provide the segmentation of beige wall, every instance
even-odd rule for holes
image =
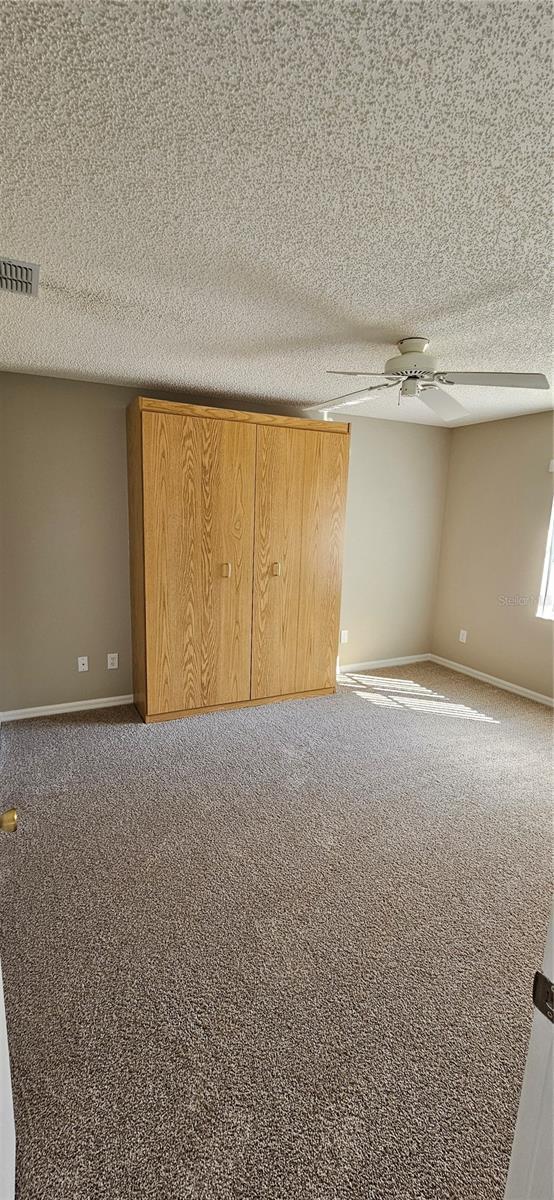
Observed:
[[[125,441],[125,409],[135,390],[32,376],[0,374],[0,422],[2,609],[0,710],[6,710],[129,693],[131,689]],[[432,597],[446,469],[448,433],[439,429],[357,418],[353,423],[342,624],[351,633],[341,661],[348,662],[422,652],[429,646]],[[106,653],[119,651],[120,670],[107,672]],[[80,653],[89,655],[89,674],[78,674],[75,661]]]
[[[552,622],[536,618],[536,599],[540,587],[552,497],[553,476],[548,469],[552,453],[552,416],[544,413],[464,427],[453,431],[448,486],[437,591],[432,648],[436,654],[545,695],[552,695]],[[458,639],[460,627],[469,631],[465,646]],[[522,597],[524,603],[508,603]]]
[[[447,472],[450,431],[436,427],[354,417],[352,426],[341,627],[350,631],[348,644],[340,646],[340,664],[359,663],[428,652],[430,648],[434,590],[438,561]]]
[[[0,460],[2,631],[1,694],[0,709],[5,710],[130,693],[130,636],[126,484],[125,407],[132,393],[118,388],[22,375],[0,375]],[[119,651],[120,670],[107,672],[106,653]],[[88,653],[90,670],[86,675],[77,673],[76,658]]]
[[[364,662],[430,651],[545,694],[550,690],[550,651],[552,623],[536,619],[533,605],[503,607],[498,596],[536,594],[540,582],[552,483],[549,415],[543,414],[452,430],[360,418],[353,418],[341,627],[349,630],[349,643],[340,648],[341,663]],[[125,407],[137,390],[32,376],[0,374],[0,509],[1,564],[0,711],[125,694],[131,691],[126,478]],[[119,651],[120,670],[107,672],[106,653]],[[89,655],[89,674],[78,674],[75,661],[80,653]],[[465,649],[457,640],[460,626],[470,631]]]

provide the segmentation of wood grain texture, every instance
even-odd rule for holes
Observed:
[[[250,666],[255,427],[181,415],[177,422],[167,413],[143,411],[144,511],[146,600],[146,648],[148,667],[148,715],[201,708],[249,698]],[[232,563],[230,578],[224,578],[222,568],[225,561]]]
[[[252,644],[252,697],[308,692],[332,687],[336,676],[343,534],[349,443],[342,435],[262,427],[257,430],[257,471]],[[275,575],[272,564],[278,563],[281,571]]]
[[[305,441],[304,478],[300,555],[301,567],[298,614],[298,634],[295,687],[309,689],[331,686],[336,677],[339,631],[342,570],[342,558],[349,448],[349,438],[318,435]]]
[[[202,563],[203,567],[202,642],[202,704],[208,706],[250,698],[250,677],[256,433],[252,426],[202,419]],[[229,575],[224,567],[229,564]]]
[[[132,666],[134,701],[143,718],[147,709],[144,570],[142,457],[141,416],[139,407],[136,401],[127,408],[127,458],[128,480],[129,531],[130,580],[132,644]]]
[[[308,692],[295,693],[288,695],[267,696],[262,698],[257,698],[204,707],[157,714],[148,714],[142,717],[146,724],[160,722],[166,720],[175,720],[190,716],[204,715],[206,713],[251,707],[291,700],[297,700],[308,699],[332,695],[336,693],[336,687],[331,687]]]
[[[301,529],[305,439],[318,435],[301,431],[262,426],[257,430],[257,461],[252,652],[252,673],[251,694],[253,698],[294,693],[296,689],[296,669],[299,591],[301,572]],[[279,574],[274,574],[273,563],[279,564]]]
[[[136,397],[141,411],[160,412],[181,416],[181,415],[235,422],[241,422],[279,427],[302,428],[311,431],[348,434],[350,427],[349,423],[322,421],[258,412],[243,412],[236,410],[161,400],[144,397]]]

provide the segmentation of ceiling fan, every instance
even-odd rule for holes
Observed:
[[[386,361],[383,373],[332,370],[327,372],[331,374],[378,378],[383,382],[311,407],[310,411],[321,411],[325,414],[362,403],[374,393],[398,387],[398,404],[406,398],[418,398],[446,423],[454,422],[467,415],[465,408],[439,385],[495,387],[512,387],[528,389],[549,389],[548,379],[540,373],[457,372],[436,369],[434,357],[428,351],[429,340],[422,337],[407,337],[398,342],[399,354]]]

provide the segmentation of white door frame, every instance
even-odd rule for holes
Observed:
[[[554,1168],[553,1164],[554,1144],[553,1098],[554,1084],[554,1024],[539,1011],[534,1010],[533,1020],[508,1176],[504,1200],[554,1200]],[[543,973],[550,979],[554,979],[554,908],[553,904],[543,963]]]
[[[0,962],[0,1200],[14,1200],[15,1194],[15,1128],[8,1045],[1,967]]]

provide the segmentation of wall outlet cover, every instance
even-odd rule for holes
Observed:
[[[109,670],[118,669],[119,665],[119,659],[118,652],[107,653],[107,669]]]
[[[345,629],[344,629],[340,631],[340,643],[345,645],[348,641],[349,631]]]
[[[79,656],[77,660],[78,668],[78,672],[87,672],[89,668],[88,656]]]
[[[459,634],[459,641],[462,643],[466,643],[467,639],[467,630],[463,629],[460,629]]]

